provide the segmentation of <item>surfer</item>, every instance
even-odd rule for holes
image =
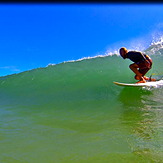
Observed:
[[[155,81],[157,80],[150,78],[152,77],[148,77],[144,76],[152,67],[152,59],[147,55],[141,52],[135,51],[128,51],[125,47],[121,47],[123,48],[120,48],[119,52],[122,58],[125,59],[127,58],[134,62],[134,63],[129,65],[129,68],[136,74],[135,77],[136,80],[140,80],[136,83],[144,83],[148,80],[149,81]]]

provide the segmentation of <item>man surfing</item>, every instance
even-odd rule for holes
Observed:
[[[120,48],[119,52],[122,58],[125,59],[127,58],[134,62],[134,63],[129,65],[129,68],[136,74],[135,77],[136,80],[140,80],[136,83],[145,83],[146,81],[147,80],[152,81],[156,81],[156,79],[154,79],[144,76],[152,67],[152,59],[147,55],[141,52],[135,51],[128,51],[125,47],[121,47],[123,48]]]

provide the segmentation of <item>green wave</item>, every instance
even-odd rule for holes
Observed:
[[[163,106],[162,97],[163,93],[161,88],[153,89],[149,90],[140,88],[125,88],[114,85],[112,81],[127,82],[135,82],[134,75],[128,67],[131,61],[123,59],[116,55],[111,56],[99,57],[71,62],[67,62],[42,68],[35,69],[28,71],[0,78],[0,139],[1,143],[0,152],[1,150],[0,162],[10,162],[14,163],[21,162],[55,162],[59,163],[94,162],[134,162],[161,162],[162,158],[162,110]],[[163,55],[156,52],[152,57],[154,64],[148,75],[154,74],[154,78],[162,76],[162,65]]]

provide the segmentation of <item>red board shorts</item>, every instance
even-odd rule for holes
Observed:
[[[138,71],[142,74],[143,77],[149,70],[150,70],[152,66],[152,62],[151,58],[148,57],[146,60],[138,62],[139,63],[135,63],[138,65],[139,69]]]

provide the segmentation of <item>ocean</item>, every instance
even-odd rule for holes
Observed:
[[[116,55],[111,56],[100,56],[69,62],[65,62],[58,64],[6,76],[0,77],[0,162],[3,163],[120,163],[144,163],[163,162],[163,101],[163,87],[153,88],[143,88],[121,87],[113,84],[113,81],[135,83],[134,75],[128,67],[132,62],[129,60],[124,60],[120,57]],[[158,47],[152,45],[145,51],[153,60],[153,68],[148,72],[148,76],[152,75],[156,78],[162,77],[163,73],[163,51],[162,46]]]

